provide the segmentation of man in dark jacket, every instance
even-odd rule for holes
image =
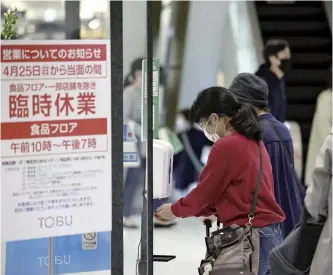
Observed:
[[[260,78],[252,74],[246,73],[242,73],[236,76],[229,88],[230,92],[234,93],[237,97],[240,103],[249,103],[254,107],[259,116],[260,122],[263,129],[263,141],[270,157],[273,172],[274,182],[274,191],[276,200],[285,213],[286,217],[285,221],[281,224],[281,228],[284,238],[288,235],[299,221],[301,216],[303,200],[305,192],[295,173],[294,166],[294,155],[292,138],[287,127],[276,119],[268,110],[268,88],[266,83]]]
[[[284,122],[286,114],[286,106],[285,83],[285,76],[291,68],[291,54],[288,41],[278,39],[274,39],[268,41],[265,46],[263,52],[265,60],[265,63],[260,66],[258,70],[255,74],[265,80],[268,86],[269,91],[268,100],[268,106],[271,110],[271,114],[279,121]]]

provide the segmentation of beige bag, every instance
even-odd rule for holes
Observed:
[[[255,190],[249,216],[248,214],[249,220],[245,227],[234,225],[230,227],[217,230],[210,235],[208,228],[207,232],[206,243],[207,250],[205,259],[202,261],[198,270],[200,275],[257,275],[259,269],[260,239],[258,230],[252,227],[252,221],[254,217],[255,210],[262,174],[262,155],[260,143],[258,143],[260,163],[260,167]]]

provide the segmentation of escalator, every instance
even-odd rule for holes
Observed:
[[[298,122],[301,128],[303,147],[303,163],[305,162],[312,121],[316,105],[316,100],[320,92],[326,88],[326,82],[327,72],[332,60],[332,33],[327,18],[323,1],[296,1],[272,4],[272,2],[260,1],[256,1],[256,10],[264,44],[268,39],[281,38],[287,40],[290,44],[293,62],[293,67],[286,80],[287,92],[287,120]]]

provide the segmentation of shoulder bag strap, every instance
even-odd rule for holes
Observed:
[[[249,220],[247,225],[252,226],[252,221],[254,217],[255,211],[256,206],[260,188],[262,176],[262,151],[260,143],[260,141],[258,142],[259,160],[259,170],[255,189],[251,206],[249,215],[248,216]]]
[[[294,167],[290,153],[283,142],[281,137],[274,126],[271,122],[265,119],[264,121],[272,128],[279,140],[279,141],[281,144],[284,150],[286,156],[292,168],[293,167]]]

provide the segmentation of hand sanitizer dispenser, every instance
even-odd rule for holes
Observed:
[[[173,160],[173,149],[172,145],[168,142],[156,139],[153,139],[153,180],[154,184],[153,193],[153,197],[157,199],[165,198],[169,196],[171,192],[172,188],[172,182]]]

